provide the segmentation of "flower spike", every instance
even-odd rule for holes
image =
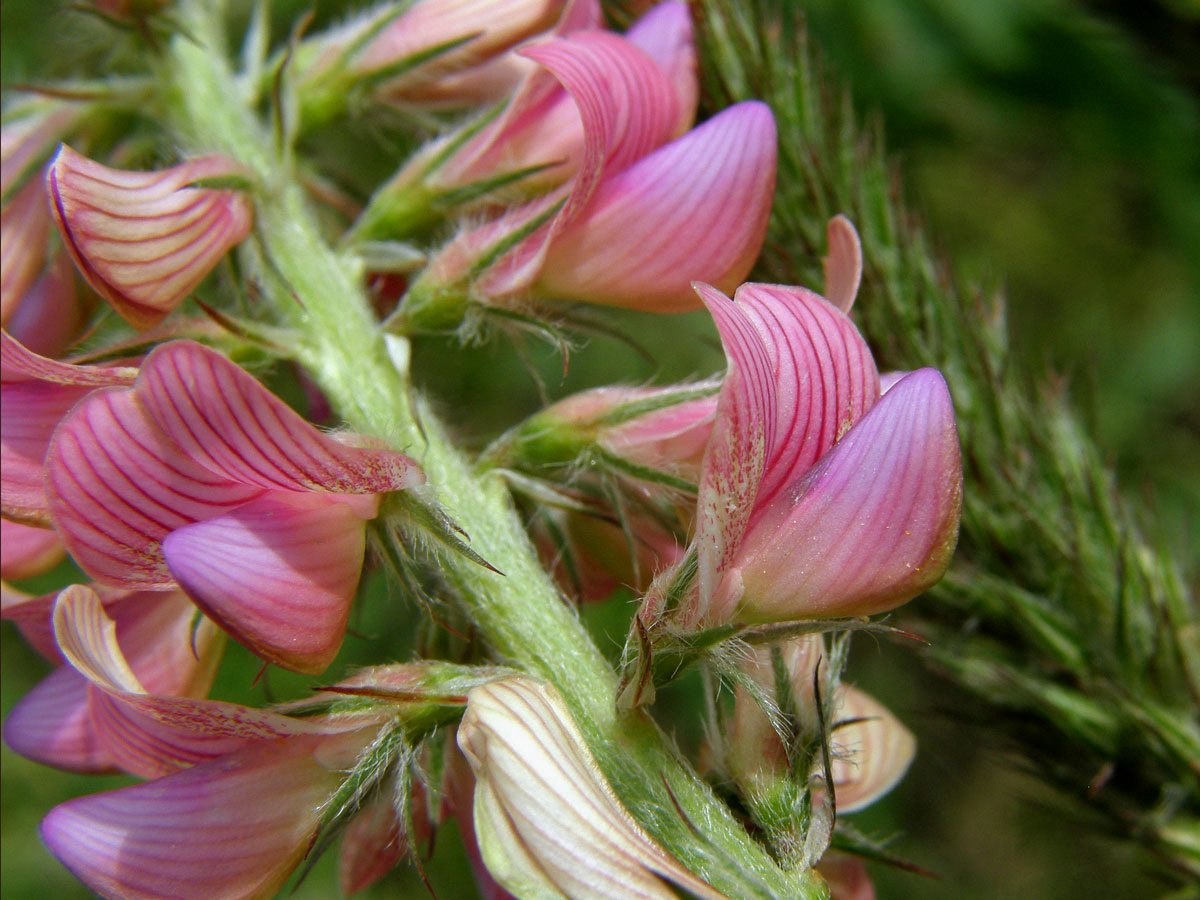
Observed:
[[[202,180],[245,175],[245,170],[234,161],[217,155],[195,159],[159,172],[133,172],[110,169],[63,145],[46,173],[52,214],[67,248],[83,276],[129,323],[142,330],[155,326],[195,288],[227,252],[247,236],[253,224],[252,208],[245,193],[190,186]]]

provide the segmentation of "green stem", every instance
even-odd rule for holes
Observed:
[[[680,763],[654,724],[640,712],[618,716],[614,703],[616,676],[540,564],[499,476],[476,473],[429,410],[412,408],[406,376],[394,363],[365,293],[358,264],[336,253],[322,237],[290,166],[289,157],[243,103],[222,46],[220,4],[197,0],[180,10],[188,34],[172,42],[169,73],[176,129],[194,150],[226,152],[253,169],[263,187],[257,199],[256,228],[260,249],[249,266],[273,312],[300,335],[298,354],[350,427],[386,440],[414,456],[428,475],[429,490],[448,516],[469,534],[471,547],[505,573],[500,576],[457,554],[442,558],[443,573],[498,658],[553,682],[565,697],[614,788],[638,819],[687,865],[732,897],[822,897],[824,887],[809,872],[782,872],[689,768]],[[685,811],[688,821],[682,821],[674,805]]]

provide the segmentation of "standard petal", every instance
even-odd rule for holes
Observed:
[[[83,397],[91,391],[91,387],[33,381],[0,384],[0,395],[3,401],[3,416],[0,420],[0,496],[4,514],[19,521],[49,524],[49,519],[44,488],[44,459],[53,432],[65,414]]]
[[[175,341],[156,348],[143,363],[136,391],[155,421],[188,457],[214,473],[244,485],[287,491],[315,491],[341,493],[374,493],[396,490],[424,482],[424,474],[410,458],[392,451],[354,448],[325,435],[288,407],[248,373],[217,352],[192,341]]]
[[[520,293],[534,282],[562,232],[589,209],[590,201],[606,178],[618,173],[669,138],[679,117],[675,93],[662,70],[645,53],[621,37],[607,32],[589,31],[531,46],[521,52],[550,71],[574,101],[581,128],[582,144],[574,179],[563,189],[562,205],[548,223],[523,240],[487,271],[479,284],[486,295],[499,297]],[[457,240],[448,251],[461,242],[465,246],[489,246],[501,235],[516,233],[533,214],[540,214],[550,200],[545,197]],[[546,127],[557,127],[558,114]],[[544,143],[548,138],[531,136]]]
[[[90,285],[135,327],[146,329],[158,323],[202,281],[226,252],[247,236],[254,221],[250,202],[243,193],[187,186],[202,179],[245,174],[235,161],[216,156],[196,159],[159,172],[129,172],[111,169],[81,155],[64,145],[48,170],[47,183],[53,216],[68,250]]]
[[[766,468],[755,501],[756,513],[770,503],[776,494],[810,468],[870,409],[879,395],[877,370],[867,344],[851,321],[824,298],[804,288],[752,283],[740,286],[733,299],[757,328],[771,364],[776,391],[774,408],[763,413],[775,419],[773,440],[768,446]]]
[[[40,826],[44,842],[66,867],[101,896],[126,900],[244,900],[272,897],[309,848],[320,819],[322,805],[335,790],[343,777],[316,759],[327,737],[302,735],[262,743],[157,780],[110,792],[69,801],[53,809]]]
[[[705,615],[720,576],[734,556],[752,512],[758,489],[766,470],[767,456],[775,442],[777,392],[770,359],[762,338],[745,309],[709,285],[697,284],[695,289],[711,313],[719,331],[727,360],[727,371],[720,391],[712,431],[702,462],[698,495],[695,545],[697,549],[699,592],[696,605],[688,610],[686,617],[692,623]]]
[[[519,896],[572,898],[576,900],[624,900],[630,898],[669,900],[677,895],[663,881],[671,881],[703,900],[726,899],[671,857],[637,824],[612,791],[555,689],[521,675],[473,688],[468,695],[468,710],[458,730],[458,743],[476,775],[474,827],[485,862],[500,883]]]
[[[80,403],[56,430],[46,455],[46,489],[50,512],[63,541],[80,566],[97,581],[119,587],[156,589],[175,585],[162,557],[160,542],[169,532],[195,521],[212,518],[261,494],[261,489],[234,483],[214,474],[188,459],[146,413],[132,391],[119,389],[98,390]]]
[[[226,514],[173,532],[162,544],[169,570],[196,603],[234,637],[262,657],[287,668],[307,672],[322,672],[338,652],[362,567],[365,545],[365,524],[348,505],[324,495],[295,495],[273,492]]]
[[[869,615],[896,607],[938,581],[947,566],[956,543],[962,495],[961,459],[950,395],[943,377],[934,369],[922,369],[907,376],[889,390],[872,409],[815,467],[779,494],[750,527],[714,601],[713,620],[773,621],[808,617]]]
[[[70,667],[62,666],[43,679],[14,706],[4,724],[4,741],[17,753],[44,764],[72,771],[97,773],[113,771],[115,763],[95,731],[90,710],[90,689],[87,681]]]
[[[695,119],[699,98],[698,63],[691,16],[687,3],[670,0],[653,6],[631,26],[625,35],[626,39],[641,49],[660,66],[674,90],[679,114],[673,137],[686,132]]]
[[[776,134],[773,116],[765,103],[739,103],[599,184],[586,208],[557,234],[547,249],[534,291],[543,296],[667,312],[696,308],[697,303],[690,282],[705,281],[730,291],[747,275],[764,241],[775,181]]]

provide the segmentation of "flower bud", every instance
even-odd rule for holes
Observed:
[[[674,900],[676,894],[663,883],[664,878],[703,900],[728,900],[687,870],[646,833],[615,796],[559,694],[548,685],[520,675],[474,688],[468,695],[468,710],[459,728],[458,743],[475,774],[474,825],[484,861],[497,882],[517,896],[563,896],[583,900],[623,900],[631,896]]]

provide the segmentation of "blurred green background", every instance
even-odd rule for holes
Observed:
[[[947,261],[1007,294],[1014,355],[1033,374],[1050,369],[1066,378],[1128,490],[1145,500],[1180,557],[1200,558],[1200,69],[1200,5],[1190,0],[813,0],[804,4],[815,44],[853,91],[858,109],[881,116],[904,181]],[[1019,762],[960,724],[977,711],[951,687],[931,678],[904,648],[867,638],[857,648],[851,677],[886,701],[918,734],[921,749],[911,774],[888,800],[854,818],[873,835],[896,835],[892,850],[940,876],[936,880],[874,868],[880,898],[1052,899],[1101,896],[1121,900],[1158,896],[1160,886],[1138,855],[1090,828],[1078,809],[1020,772]],[[536,407],[540,398],[523,360],[504,343],[466,350],[438,341],[416,346],[416,366],[466,440],[479,444]],[[117,782],[63,775],[2,750],[3,838],[0,889],[10,899],[90,896],[40,847],[35,823],[59,800]],[[698,335],[667,362],[649,363],[618,342],[599,337],[574,353],[566,380],[555,353],[533,345],[530,357],[553,397],[591,384],[706,374],[720,368],[720,354],[702,317],[691,317],[687,333],[674,321],[624,313],[616,318],[647,347],[680,347],[682,334]],[[55,3],[8,0],[0,8],[1,72],[6,86],[42,74],[67,75],[86,65],[120,65],[120,55],[97,49],[98,24]],[[405,657],[411,614],[377,587],[346,653]],[[2,650],[4,714],[46,669],[5,624]],[[439,840],[431,878],[441,898],[463,897],[465,870],[452,833]],[[263,701],[264,688],[249,688],[256,665],[241,648],[231,647],[219,696]],[[366,895],[372,897],[423,897],[424,889],[412,875],[395,874]],[[295,893],[302,898],[337,897],[330,858]],[[308,4],[277,3],[280,20]],[[270,687],[284,696],[288,681],[276,672]]]

